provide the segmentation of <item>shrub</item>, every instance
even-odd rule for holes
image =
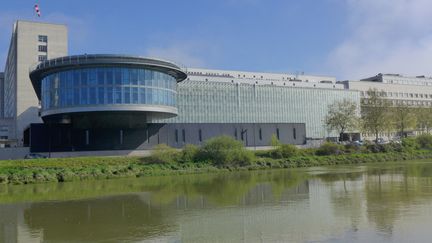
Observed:
[[[198,152],[199,154],[199,149],[197,146],[190,144],[186,144],[188,145],[185,145],[181,152],[181,157],[180,162],[185,163],[191,162],[195,162],[197,160]]]
[[[425,149],[432,149],[432,135],[428,134],[422,134],[416,137],[416,142],[420,148]]]
[[[270,145],[276,149],[277,147],[281,145],[281,144],[279,140],[276,135],[277,134],[272,134],[271,140],[271,144]]]
[[[207,140],[205,143],[200,149],[199,156],[201,160],[205,161],[209,161],[216,165],[220,166],[237,165],[246,165],[251,163],[254,159],[254,155],[252,151],[247,151],[241,142],[234,139],[228,136],[220,136]]]
[[[153,149],[151,156],[148,158],[150,163],[159,163],[163,164],[170,163],[174,163],[180,160],[180,152],[173,148],[165,144],[157,144]]]
[[[295,145],[287,144],[284,144],[280,145],[271,151],[271,157],[274,158],[289,158],[294,156],[298,154],[298,150],[296,146]]]
[[[386,149],[384,145],[382,144],[377,144],[374,143],[366,145],[366,147],[369,152],[376,153],[386,152]]]
[[[416,139],[413,137],[410,137],[402,139],[402,146],[404,151],[411,152],[419,148],[419,144],[418,144]]]
[[[339,145],[329,142],[324,142],[316,151],[316,155],[322,156],[323,155],[337,155],[342,153],[341,145],[340,147]]]

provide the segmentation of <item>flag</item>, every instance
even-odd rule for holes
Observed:
[[[38,16],[39,18],[41,16],[40,9],[39,10],[39,5],[37,4],[35,4],[34,7],[35,12]]]

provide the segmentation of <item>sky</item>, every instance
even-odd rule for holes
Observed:
[[[429,12],[432,8],[432,1],[428,0],[215,0],[160,0],[156,1],[144,0],[67,0],[2,0],[0,12],[0,70],[3,69],[9,45],[13,22],[18,19],[67,24],[69,31],[69,54],[125,54],[164,58],[189,67],[263,72],[300,73],[336,76],[338,80],[353,80],[372,76],[378,73],[398,73],[406,75],[421,75],[432,76],[432,16]],[[37,3],[40,7],[42,17],[36,17],[33,6]]]

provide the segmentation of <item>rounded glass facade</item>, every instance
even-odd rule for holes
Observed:
[[[62,71],[50,74],[42,79],[41,86],[41,100],[42,110],[60,109],[64,108],[77,107],[116,105],[139,105],[176,106],[176,88],[177,82],[175,78],[165,73],[149,69],[142,68],[116,67],[95,67],[91,68],[81,68],[72,70]]]

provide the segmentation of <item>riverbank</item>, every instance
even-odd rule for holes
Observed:
[[[301,155],[277,159],[266,157],[258,156],[250,163],[246,165],[228,165],[218,166],[208,162],[160,163],[149,162],[148,157],[91,157],[75,158],[53,159],[44,159],[9,161],[0,161],[0,184],[26,184],[50,182],[61,182],[100,179],[107,179],[161,175],[189,174],[200,173],[266,169],[275,168],[291,168],[336,165],[342,165],[372,163],[409,160],[432,159],[432,151],[428,150],[416,150],[409,152],[390,152],[380,153],[328,155],[321,156],[315,155]]]

